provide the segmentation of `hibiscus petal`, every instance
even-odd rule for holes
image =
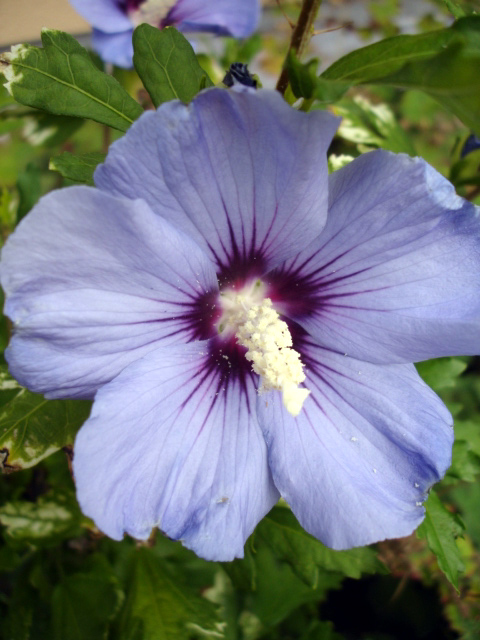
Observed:
[[[345,549],[389,538],[409,535],[420,523],[425,515],[422,503],[430,486],[441,478],[450,464],[453,433],[450,414],[440,400],[419,377],[413,365],[375,365],[363,362],[308,344],[303,350],[308,369],[306,385],[311,391],[299,416],[295,419],[285,411],[278,393],[272,392],[258,399],[260,423],[269,449],[269,461],[275,484],[305,529],[332,548]]]
[[[452,186],[423,160],[377,151],[365,155],[330,176],[330,207],[327,225],[319,238],[272,277],[282,288],[286,302],[284,312],[304,327],[322,345],[371,362],[384,363],[409,362],[447,355],[478,353],[480,331],[480,231],[479,208],[456,196]]]
[[[128,30],[120,33],[106,33],[94,28],[92,36],[92,46],[104,61],[127,69],[132,67],[133,46],[132,41],[133,29]]]
[[[208,0],[178,0],[166,19],[169,24],[174,24],[183,31],[205,31],[212,32],[222,35],[229,35],[239,38],[249,36],[255,29],[259,20],[260,8],[258,0]]]
[[[117,375],[127,364],[158,347],[158,343],[183,342],[199,337],[203,323],[208,319],[208,308],[203,318],[198,303],[218,288],[215,273],[209,260],[194,242],[151,211],[144,202],[116,198],[89,187],[73,187],[48,194],[20,224],[2,250],[1,279],[7,298],[5,311],[15,324],[15,335],[6,354],[13,374],[22,384],[51,397],[92,396],[97,388]]]
[[[255,406],[255,390],[252,379],[222,378],[206,341],[182,346],[160,349],[127,368],[113,381],[98,392],[90,418],[80,430],[75,443],[74,471],[79,501],[83,511],[93,518],[99,528],[114,539],[120,539],[125,532],[139,539],[147,539],[156,525],[171,538],[178,539],[205,559],[226,561],[243,555],[243,545],[257,523],[279,499],[267,465],[265,443],[257,421]]]
[[[326,153],[338,121],[326,112],[300,113],[288,106],[277,92],[263,91],[241,93],[214,89],[202,92],[189,107],[175,101],[164,104],[156,112],[143,115],[131,128],[126,136],[113,144],[105,163],[95,172],[95,182],[101,189],[132,198],[143,197],[154,210],[190,234],[213,255],[221,272],[245,273],[245,266],[252,265],[260,272],[296,253],[305,245],[305,238],[313,238],[321,231],[326,218],[327,182]]]
[[[106,33],[115,33],[132,29],[132,23],[126,14],[120,7],[118,0],[70,0],[70,3],[81,16],[96,28]]]

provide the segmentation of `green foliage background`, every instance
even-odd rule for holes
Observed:
[[[245,559],[223,564],[205,562],[158,532],[145,545],[128,538],[118,544],[103,536],[79,510],[69,467],[75,433],[89,414],[89,402],[47,400],[22,388],[11,378],[1,356],[0,383],[0,637],[9,640],[187,640],[191,638],[335,640],[390,640],[408,638],[475,640],[480,637],[480,358],[447,358],[418,365],[421,376],[444,399],[455,418],[456,437],[452,468],[428,498],[426,519],[414,536],[345,552],[332,552],[301,529],[286,504],[277,505],[246,542]],[[265,66],[279,69],[287,47],[266,32],[240,44],[226,39],[221,53],[196,55],[186,39],[171,28],[161,32],[143,24],[134,33],[135,71],[106,74],[95,58],[66,33],[45,30],[42,35],[42,49],[28,45],[14,58],[4,57],[13,98],[4,91],[0,94],[0,131],[4,151],[0,157],[0,223],[2,242],[45,191],[71,184],[92,184],[93,169],[104,159],[109,143],[123,132],[146,109],[176,97],[188,103],[200,90],[218,83],[232,61],[250,62],[261,50]],[[425,16],[416,36],[396,36],[397,3],[371,3],[372,29],[389,38],[352,52],[319,74],[317,61],[301,61],[291,54],[287,60],[291,83],[286,97],[300,109],[329,108],[344,118],[328,159],[332,171],[374,147],[423,156],[454,183],[459,193],[480,205],[480,150],[461,158],[460,151],[471,130],[480,133],[480,19],[471,3],[447,2],[447,8],[458,21],[444,28]],[[11,328],[4,316],[0,322],[0,346],[3,353]],[[299,6],[288,2],[283,9],[294,19]]]

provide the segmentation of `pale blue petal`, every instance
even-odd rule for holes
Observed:
[[[95,172],[95,182],[101,189],[131,198],[143,197],[155,211],[190,234],[213,256],[219,271],[235,277],[249,268],[260,273],[298,251],[322,230],[326,217],[327,191],[326,153],[337,124],[337,119],[325,112],[300,113],[287,105],[277,92],[260,90],[254,93],[243,93],[215,89],[202,92],[189,107],[175,101],[166,103],[155,113],[144,114],[131,128],[126,136],[113,144],[105,163]]]
[[[258,400],[260,422],[269,450],[269,462],[275,484],[305,529],[333,549],[345,549],[410,534],[421,522],[425,513],[422,503],[430,486],[441,478],[450,464],[453,439],[452,419],[441,401],[419,377],[413,365],[373,365],[340,355],[307,343],[302,349],[307,366],[306,386],[312,391],[296,420],[284,410],[279,392],[271,392]]]
[[[120,33],[105,33],[94,28],[92,38],[92,45],[95,50],[105,62],[111,63],[119,67],[126,68],[132,68],[133,46],[132,41],[133,29],[127,30]]]
[[[384,363],[409,362],[449,355],[479,353],[480,340],[480,209],[455,195],[453,186],[422,160],[378,151],[364,155],[330,177],[330,207],[327,225],[319,238],[272,276],[282,299],[282,311],[302,325],[323,346],[372,362]]]
[[[259,0],[208,0],[178,0],[173,8],[169,13],[167,20],[169,24],[174,24],[182,31],[203,31],[212,32],[222,35],[229,35],[240,38],[249,36],[256,28],[260,12]]]
[[[82,509],[105,534],[120,540],[125,532],[136,538],[147,539],[153,527],[158,527],[171,538],[178,539],[205,559],[225,561],[242,556],[244,543],[258,522],[279,499],[267,465],[266,448],[257,420],[255,406],[256,391],[251,378],[242,381],[234,376],[223,378],[215,356],[210,355],[208,341],[158,350],[124,370],[117,378],[98,392],[90,418],[81,429],[75,442],[74,469],[78,498]]]
[[[193,241],[153,213],[144,202],[116,198],[89,187],[72,187],[51,193],[42,199],[9,238],[2,252],[1,279],[7,298],[5,311],[14,323],[15,334],[6,354],[13,375],[23,384],[50,397],[73,396],[92,396],[98,387],[115,377],[126,365],[162,344],[192,340],[208,330],[208,291],[214,296],[218,288],[216,277],[210,261]],[[206,310],[197,304],[205,298]]]
[[[128,17],[125,10],[122,10],[119,0],[69,0],[71,4],[82,17],[94,27],[106,33],[115,33],[132,29],[132,23]]]

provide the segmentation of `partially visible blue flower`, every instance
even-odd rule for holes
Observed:
[[[480,341],[480,210],[457,196],[449,183],[423,160],[381,151],[369,152],[328,177],[326,153],[338,121],[327,112],[300,113],[289,107],[275,91],[237,92],[215,89],[202,92],[189,106],[173,101],[145,114],[111,148],[105,163],[95,171],[96,188],[72,187],[56,191],[43,198],[8,240],[2,254],[1,279],[15,332],[6,355],[12,372],[22,384],[51,398],[94,397],[92,413],[75,441],[74,471],[80,504],[101,530],[116,540],[126,533],[145,540],[155,526],[209,560],[228,560],[242,555],[246,537],[282,495],[307,531],[337,550],[409,534],[424,518],[423,502],[430,487],[443,476],[450,463],[453,434],[451,416],[439,398],[421,381],[412,362],[438,356],[478,353]]]
[[[468,137],[463,146],[460,154],[462,158],[468,154],[476,150],[480,149],[480,139],[472,133]]]
[[[190,33],[195,32],[208,32],[220,35],[241,38],[251,35],[258,23],[260,9],[259,0],[69,0],[75,9],[93,26],[93,46],[103,60],[125,68],[131,68],[133,52],[132,41],[133,30],[138,24],[146,22],[161,29],[166,26],[174,26],[181,31]]]

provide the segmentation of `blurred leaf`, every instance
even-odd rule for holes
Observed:
[[[38,546],[49,546],[69,537],[80,534],[81,530],[82,515],[73,495],[66,492],[56,491],[40,497],[36,502],[20,501],[20,500],[8,502],[0,508],[0,523],[6,527],[6,538],[14,543],[28,543]]]
[[[372,105],[366,98],[357,96],[352,100],[342,101],[335,106],[335,112],[343,117],[338,132],[339,136],[351,142],[374,146],[396,152],[403,152],[413,156],[416,155],[415,148],[410,138],[398,123],[392,110],[385,104]]]
[[[0,468],[11,471],[28,468],[68,444],[72,444],[76,433],[88,416],[91,404],[87,401],[73,400],[46,400],[41,395],[32,393],[21,387],[8,373],[4,366],[0,370],[0,406],[6,393],[7,401],[1,406],[0,421]],[[16,394],[11,398],[12,391]]]
[[[436,391],[441,391],[455,386],[457,378],[465,371],[467,364],[459,358],[455,357],[447,357],[421,362],[416,364],[417,371],[425,382]]]
[[[310,63],[303,65],[291,55],[287,63],[292,87],[297,97],[314,98],[329,102],[338,99],[348,87],[360,84],[377,84],[403,88],[419,88],[433,97],[443,106],[451,111],[478,134],[480,130],[480,84],[478,80],[478,70],[480,63],[480,16],[471,16],[460,19],[449,28],[436,30],[425,34],[395,36],[356,50],[339,59],[317,78]]]
[[[340,573],[321,570],[317,572],[315,584],[308,584],[298,576],[291,564],[276,556],[275,549],[261,541],[251,542],[246,545],[245,559],[223,564],[224,568],[230,577],[237,592],[244,592],[248,609],[267,627],[278,624],[301,605],[312,602],[317,602],[325,598],[328,590],[340,588],[345,576]],[[292,550],[292,559],[296,550]]]
[[[459,549],[456,543],[456,538],[463,534],[465,528],[460,518],[456,515],[447,510],[436,493],[432,491],[425,505],[426,513],[425,520],[417,529],[418,538],[425,538],[430,549],[436,556],[440,568],[454,587],[458,589],[458,577],[465,569]]]
[[[42,34],[43,49],[28,45],[18,45],[12,48],[12,52],[1,55],[1,68],[7,80],[6,86],[15,99],[22,104],[41,109],[53,114],[88,118],[120,130],[124,132],[143,111],[141,107],[120,85],[114,78],[100,71],[93,63],[87,51],[70,35],[56,30],[43,29]]]
[[[452,183],[457,187],[465,185],[470,185],[477,184],[480,177],[480,149],[470,153],[456,162],[452,165],[449,178]]]
[[[19,200],[17,210],[17,221],[23,218],[32,208],[36,203],[40,197],[42,192],[41,181],[41,170],[33,163],[29,163],[24,170],[19,173],[16,185],[19,196]]]
[[[93,174],[98,164],[104,161],[106,154],[98,152],[94,152],[78,155],[69,152],[65,152],[60,155],[52,158],[49,164],[49,169],[53,171],[57,171],[65,178],[74,182],[90,185],[94,185]]]
[[[183,572],[173,569],[147,548],[139,548],[132,553],[132,564],[125,605],[119,620],[119,626],[116,638],[122,640],[189,640],[193,637],[220,638],[224,637],[214,604],[201,597],[186,584]]]
[[[135,68],[156,107],[169,100],[178,99],[186,103],[190,102],[200,90],[213,85],[205,71],[200,67],[192,47],[186,38],[173,27],[168,27],[160,30],[148,24],[142,24],[135,29],[133,36],[133,43],[134,51],[133,60]]]
[[[252,542],[254,548],[263,544],[269,546],[277,559],[288,563],[299,578],[311,587],[315,585],[322,571],[338,572],[347,577],[358,578],[365,573],[387,573],[384,565],[380,562],[374,549],[366,547],[353,549],[348,551],[335,551],[326,547],[319,541],[302,529],[292,512],[286,508],[276,506],[262,521],[256,528]]]
[[[454,0],[444,0],[444,2],[450,12],[454,17],[456,19],[458,19],[466,16],[467,14],[463,8]]]
[[[59,115],[55,115],[41,111],[34,111],[29,115],[25,116],[23,134],[27,141],[33,146],[44,146],[51,147],[63,144],[68,139],[84,124],[84,120],[79,118]]]
[[[480,457],[473,452],[468,441],[456,439],[453,448],[452,464],[447,473],[446,479],[451,478],[468,482],[474,482],[480,473]]]
[[[116,577],[106,559],[99,555],[90,560],[91,566],[89,570],[80,572],[64,577],[54,589],[52,601],[53,633],[54,640],[106,640],[110,623],[120,608],[123,598],[123,594]]]
[[[326,103],[335,102],[345,93],[352,83],[328,80],[330,79],[325,80],[317,75],[318,60],[313,59],[305,63],[300,62],[293,51],[290,51],[287,57],[286,63],[288,71],[290,85],[294,95],[297,98],[303,97],[309,100],[315,99]]]

